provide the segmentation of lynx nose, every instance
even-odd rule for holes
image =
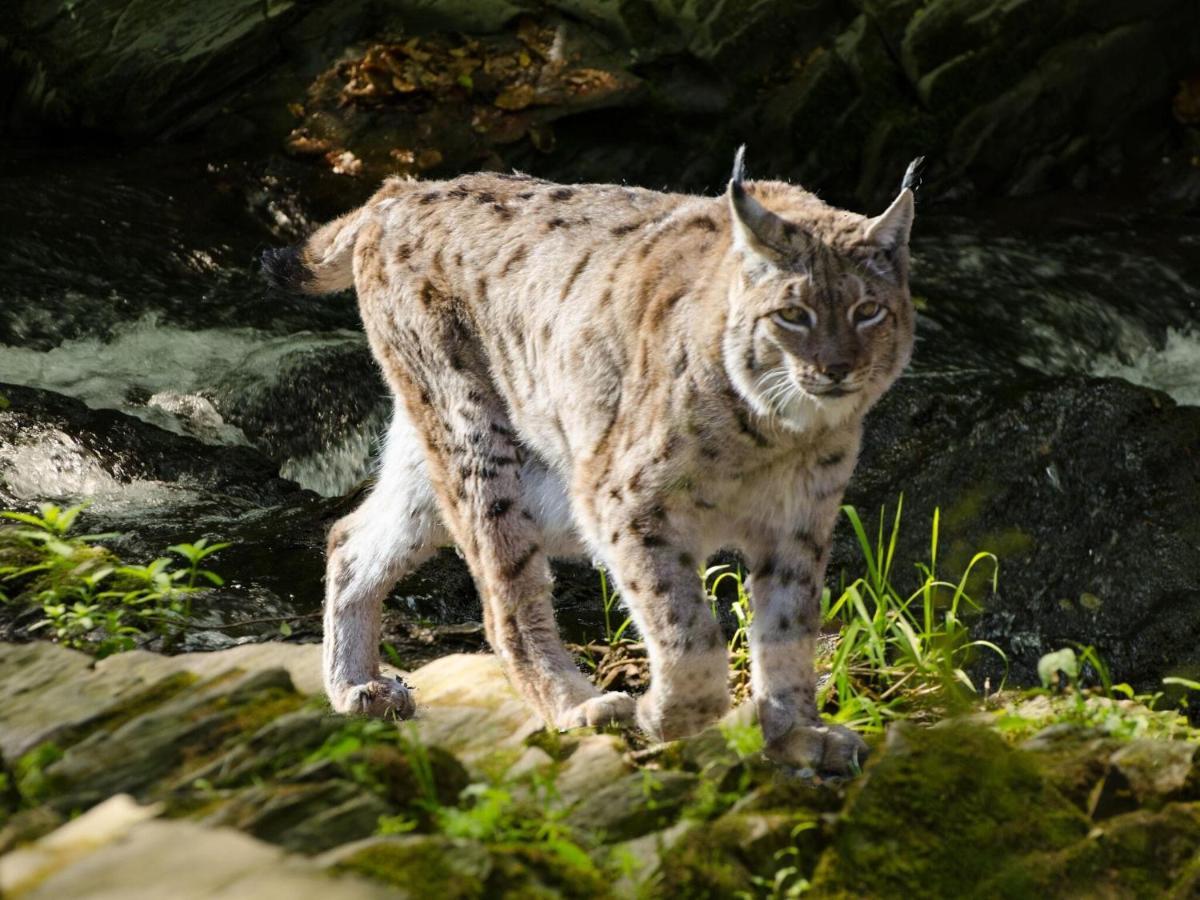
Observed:
[[[825,366],[820,370],[824,376],[834,383],[839,383],[845,379],[849,374],[852,368],[851,364],[847,362],[836,362]]]

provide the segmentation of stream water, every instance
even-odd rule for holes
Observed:
[[[316,494],[309,507],[329,510],[368,473],[375,440],[385,420],[387,394],[369,359],[351,300],[267,297],[252,267],[259,248],[291,240],[309,225],[294,198],[230,174],[228,169],[153,150],[131,158],[72,155],[52,157],[11,146],[0,153],[0,228],[0,382],[51,390],[100,409],[113,409],[209,445],[253,447],[279,466],[281,474]],[[919,341],[910,378],[968,372],[1003,379],[1022,371],[1113,376],[1166,391],[1181,404],[1200,404],[1200,314],[1200,222],[1105,208],[1093,199],[1077,203],[1016,201],[981,213],[920,212],[914,242],[913,292],[920,311]],[[133,530],[147,524],[166,543],[201,533],[264,534],[289,522],[265,505],[217,502],[179,484],[88,475],[34,444],[9,476],[9,489],[19,501],[92,499],[93,513]],[[247,557],[257,588],[229,601],[246,617],[282,610],[311,611],[319,601],[320,537],[318,528],[281,557]],[[409,585],[411,608],[433,619],[472,618],[473,610],[428,604],[438,591]],[[280,563],[307,555],[311,564]],[[954,380],[938,377],[941,391]]]

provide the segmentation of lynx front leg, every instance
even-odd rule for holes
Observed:
[[[750,587],[754,612],[750,635],[752,689],[768,755],[782,763],[829,773],[845,773],[853,770],[866,755],[867,747],[858,735],[843,726],[823,724],[817,711],[815,693],[814,648],[820,625],[819,600],[828,542],[815,540],[807,530],[802,529],[771,552],[760,553],[754,561]]]
[[[673,534],[662,517],[633,516],[625,525],[610,531],[603,542],[617,582],[648,650],[652,685],[637,703],[637,723],[649,736],[661,740],[672,740],[696,733],[720,717],[729,707],[727,647],[704,594],[694,558],[686,542]]]

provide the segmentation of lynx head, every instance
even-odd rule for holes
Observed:
[[[795,431],[822,424],[835,425],[869,408],[897,378],[910,359],[913,343],[914,313],[908,288],[908,240],[914,213],[913,179],[918,160],[909,167],[899,194],[885,212],[872,219],[832,208],[796,187],[776,182],[756,184],[752,193],[743,182],[743,148],[739,150],[727,194],[733,229],[732,251],[736,260],[723,348],[724,364],[739,393],[760,413]]]

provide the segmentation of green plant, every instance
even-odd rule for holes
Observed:
[[[1011,740],[1022,740],[1050,725],[1064,723],[1095,730],[1118,739],[1149,737],[1164,739],[1183,738],[1193,740],[1200,738],[1200,730],[1191,727],[1181,710],[1187,706],[1186,694],[1169,703],[1164,692],[1138,693],[1129,684],[1113,682],[1108,667],[1095,647],[1079,644],[1044,654],[1039,660],[1038,671],[1042,686],[1009,697],[992,726]],[[1185,691],[1200,690],[1200,683],[1176,677],[1162,679],[1164,686],[1182,687]],[[1088,687],[1089,675],[1093,675],[1095,683]]]
[[[733,682],[737,693],[744,694],[748,691],[750,660],[749,636],[753,617],[753,608],[745,582],[745,575],[741,567],[735,568],[727,564],[711,566],[702,573],[706,587],[713,616],[717,616],[718,591],[721,584],[728,580],[734,585],[736,595],[731,604],[731,610],[738,624],[728,643]]]
[[[957,696],[976,697],[976,688],[963,667],[971,653],[981,648],[996,653],[1008,668],[1006,655],[992,642],[971,640],[963,616],[965,610],[979,608],[967,593],[967,584],[978,564],[991,563],[993,588],[997,582],[998,562],[991,553],[976,553],[956,581],[941,580],[936,572],[940,514],[935,509],[931,532],[929,561],[915,564],[921,582],[914,592],[904,594],[896,586],[892,575],[902,516],[902,497],[890,529],[885,528],[886,510],[882,510],[876,539],[871,541],[856,510],[849,505],[842,508],[854,532],[867,572],[843,588],[836,600],[823,598],[823,620],[842,624],[830,662],[830,675],[818,691],[818,705],[833,712],[833,720],[867,732],[879,732],[890,719],[919,717],[930,718],[943,714]]]
[[[625,632],[632,623],[632,618],[627,616],[614,631],[612,624],[612,610],[618,606],[619,594],[611,589],[608,583],[606,570],[601,566],[599,568],[605,630],[605,639],[611,648],[620,642]]]
[[[206,539],[172,546],[167,551],[183,559],[185,566],[177,566],[170,557],[161,557],[145,565],[125,564],[99,542],[118,536],[113,534],[71,534],[84,504],[65,509],[45,502],[36,514],[5,510],[0,516],[17,524],[0,529],[0,581],[6,588],[0,599],[7,604],[41,607],[44,618],[31,627],[46,630],[60,643],[101,656],[130,649],[155,632],[169,642],[176,640],[192,616],[192,597],[206,586],[223,584],[221,577],[200,563],[229,544],[209,544]]]
[[[473,840],[490,845],[532,845],[574,867],[594,871],[595,864],[565,820],[566,813],[557,791],[554,772],[545,773],[533,772],[514,782],[501,780],[473,782],[461,791],[456,805],[442,804],[438,797],[428,754],[415,729],[401,729],[399,741],[416,779],[419,795],[414,804],[425,814],[433,830],[449,837]],[[413,816],[397,815],[380,817],[377,831],[382,834],[402,834],[417,830],[421,823]]]

